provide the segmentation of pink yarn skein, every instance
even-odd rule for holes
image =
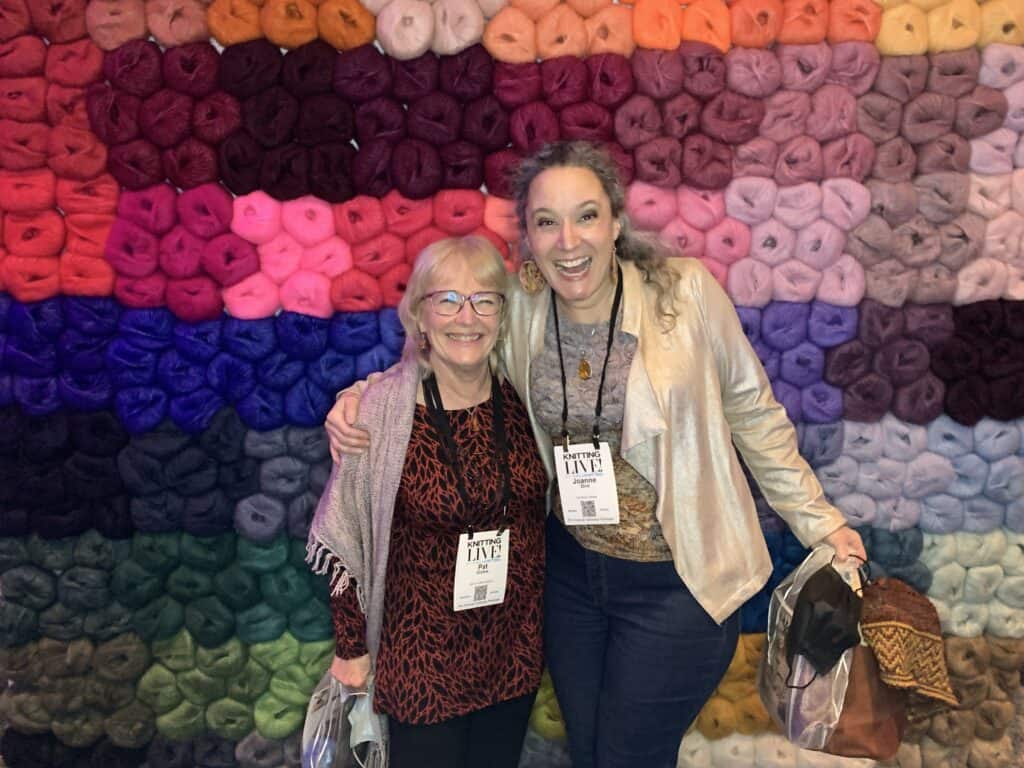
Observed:
[[[281,231],[272,239],[259,245],[257,249],[260,262],[260,271],[279,286],[292,274],[299,269],[305,250],[288,233]]]
[[[709,230],[726,216],[724,196],[722,191],[699,190],[685,185],[677,188],[677,209],[681,218],[688,223],[698,229],[705,231]]]
[[[280,307],[280,303],[278,287],[268,276],[261,272],[257,272],[222,291],[222,299],[229,314],[240,319],[259,319],[273,316]]]
[[[234,199],[231,223],[231,230],[246,240],[259,245],[271,242],[280,235],[282,230],[281,219],[281,203],[260,189]]]
[[[281,207],[281,221],[283,229],[287,232],[302,246],[311,247],[322,242],[335,234],[335,226],[334,215],[330,204],[314,196],[307,195],[284,203]]]
[[[326,275],[300,269],[288,278],[279,290],[281,305],[285,310],[327,319],[333,315],[333,308],[330,295],[331,281]]]
[[[303,251],[299,264],[300,271],[318,274],[333,278],[352,268],[353,260],[351,246],[338,236],[334,235],[322,242]]]
[[[642,181],[634,181],[626,190],[626,210],[633,225],[642,230],[663,230],[677,215],[677,196],[675,190],[662,188]]]

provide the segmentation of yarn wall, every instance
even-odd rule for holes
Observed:
[[[911,728],[899,758],[901,766],[1011,766],[1024,650],[1024,11],[1018,0],[760,0],[610,3],[605,0],[373,0],[62,0],[0,0],[0,584],[1,754],[7,766],[297,767],[305,704],[334,652],[325,585],[304,563],[306,529],[331,466],[321,425],[337,390],[396,361],[404,341],[395,310],[417,252],[440,237],[475,232],[491,239],[515,268],[518,236],[506,173],[520,157],[551,139],[603,141],[626,180],[629,217],[706,265],[728,292],[826,491],[865,539],[874,573],[897,576],[928,595],[939,609],[959,709]],[[759,514],[775,567],[769,585],[742,610],[743,637],[729,673],[681,746],[680,766],[864,764],[794,749],[775,732],[753,684],[771,590],[807,554],[761,499]],[[554,702],[546,691],[538,701],[522,765],[567,765]]]

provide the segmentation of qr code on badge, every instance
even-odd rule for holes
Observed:
[[[479,602],[485,600],[487,597],[487,587],[488,586],[484,585],[474,587],[474,594],[473,598],[474,602]]]
[[[592,500],[581,500],[581,513],[584,518],[596,517],[596,502]]]

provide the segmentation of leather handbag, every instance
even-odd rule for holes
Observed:
[[[896,756],[907,722],[906,711],[907,691],[889,686],[882,681],[874,651],[866,643],[854,647],[846,693],[839,721],[823,750],[828,753],[848,757],[858,757],[885,760]]]

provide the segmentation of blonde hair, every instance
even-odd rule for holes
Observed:
[[[425,354],[420,348],[420,338],[419,319],[424,296],[440,271],[453,259],[462,259],[468,264],[475,279],[487,289],[495,291],[507,297],[499,314],[498,343],[503,337],[507,318],[507,302],[508,274],[500,251],[485,237],[470,235],[439,240],[425,247],[418,255],[398,308],[398,315],[406,335],[403,358],[416,359],[424,371],[432,370],[429,359],[429,349]],[[499,372],[499,355],[496,342],[490,353],[489,362],[493,371]]]
[[[616,165],[607,152],[599,145],[586,141],[560,141],[547,144],[533,154],[520,161],[516,168],[513,189],[520,234],[520,254],[523,259],[531,259],[527,237],[527,201],[531,184],[540,173],[551,168],[570,167],[586,169],[596,176],[609,200],[611,213],[620,223],[620,231],[614,245],[619,259],[633,262],[640,271],[644,282],[653,286],[656,297],[656,310],[661,324],[667,331],[673,327],[678,314],[674,297],[680,274],[667,263],[668,257],[679,256],[657,238],[649,237],[634,230],[625,209],[625,193]]]

